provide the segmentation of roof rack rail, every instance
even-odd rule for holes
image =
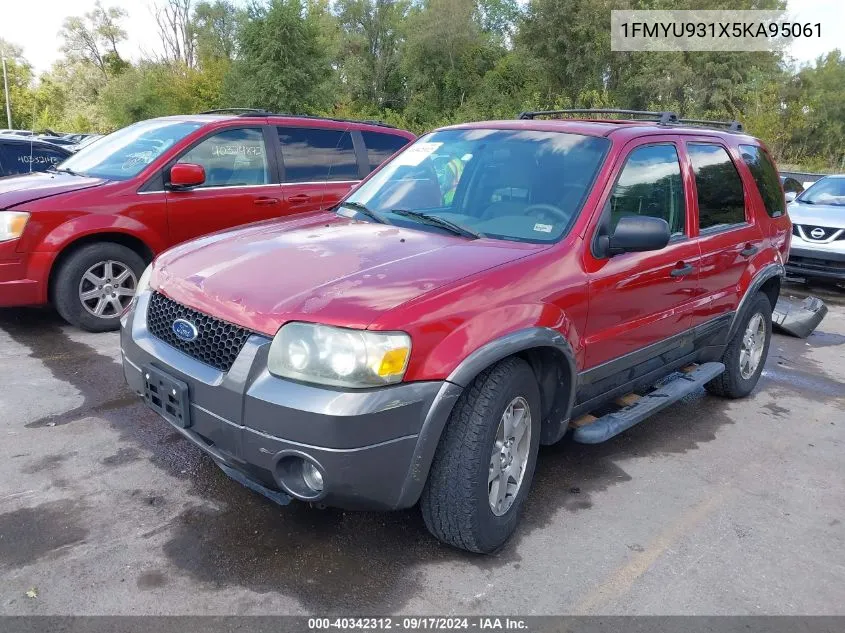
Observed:
[[[518,118],[524,120],[529,119],[533,119],[539,116],[555,116],[567,114],[603,114],[626,115],[641,117],[646,120],[653,120],[662,125],[669,125],[678,121],[677,115],[673,112],[668,111],[662,112],[618,109],[593,109],[571,109],[540,111],[526,111],[519,114]],[[607,119],[611,122],[616,121],[613,119]]]
[[[731,132],[740,132],[744,131],[744,127],[741,122],[736,120],[728,121],[702,120],[703,119],[679,119],[677,123],[706,127],[721,127],[726,129]]]
[[[201,112],[198,114],[223,114],[228,113],[235,114],[239,116],[263,116],[271,113],[259,108],[221,108]]]
[[[259,108],[222,108],[202,112],[199,114],[221,114],[230,113],[241,117],[258,116],[279,116],[331,121],[351,123],[360,123],[395,129],[397,129],[396,126],[377,120],[370,119],[360,120],[321,116],[286,113],[275,113]]]

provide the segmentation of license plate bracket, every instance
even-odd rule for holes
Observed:
[[[181,428],[187,428],[191,425],[189,387],[186,383],[171,376],[152,366],[143,367],[144,383],[144,402],[152,409],[174,425]]]

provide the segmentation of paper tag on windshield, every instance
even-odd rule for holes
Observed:
[[[416,166],[438,149],[443,144],[439,142],[424,142],[415,144],[406,150],[395,159],[395,163],[399,165]]]
[[[553,230],[553,225],[552,225],[538,223],[534,225],[533,230],[539,232],[549,233]]]

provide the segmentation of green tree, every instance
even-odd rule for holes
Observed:
[[[126,68],[126,64],[121,58],[117,50],[117,44],[126,39],[126,32],[120,25],[120,21],[128,16],[124,9],[116,7],[105,8],[99,0],[97,0],[94,9],[81,17],[75,16],[66,18],[59,34],[63,41],[62,48],[70,61],[84,61],[92,64],[98,68],[106,78],[110,72],[120,71]]]
[[[308,11],[300,0],[271,0],[268,5],[252,5],[239,32],[239,53],[224,87],[224,101],[229,105],[245,105],[265,108],[272,111],[306,113],[329,107],[331,97],[326,87],[332,72],[330,59],[321,43],[320,15],[314,11]]]

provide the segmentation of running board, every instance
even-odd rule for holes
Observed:
[[[603,442],[630,428],[689,394],[725,371],[725,365],[719,362],[710,362],[680,370],[658,388],[641,397],[632,394],[616,400],[623,408],[600,417],[584,416],[573,422],[574,429],[573,436],[574,441],[587,444],[595,444]]]

